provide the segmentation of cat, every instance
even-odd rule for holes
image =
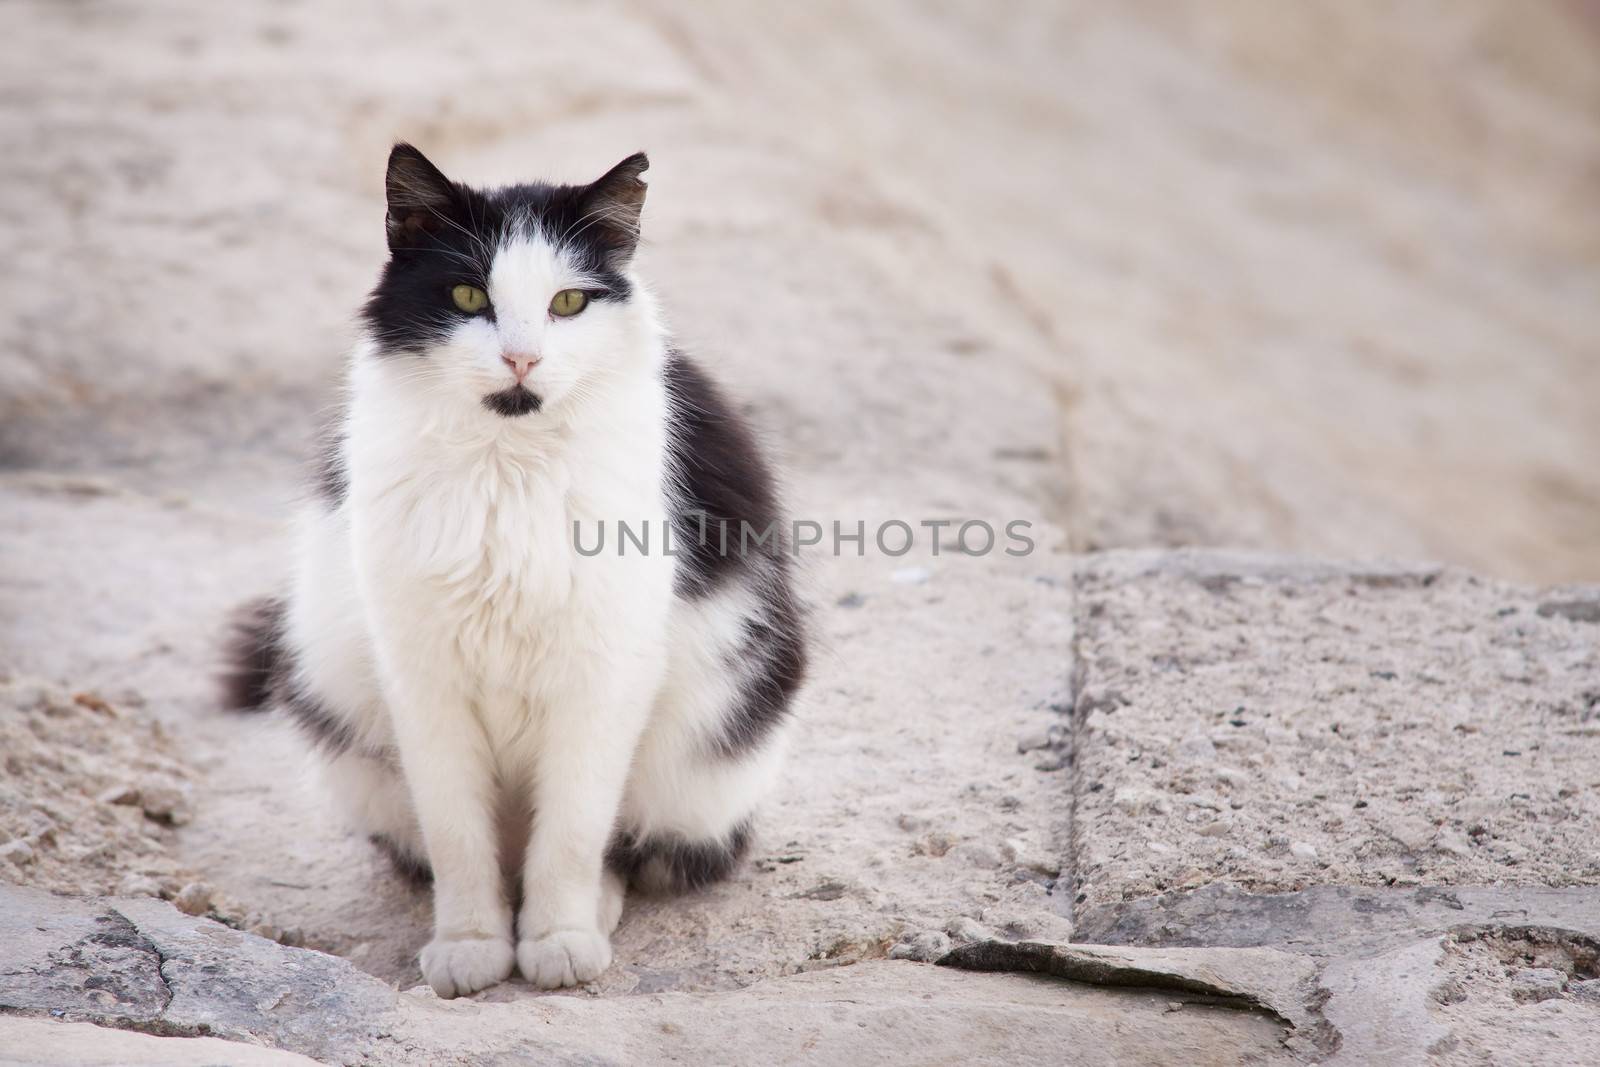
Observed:
[[[344,410],[326,438],[315,493],[300,513],[294,574],[286,594],[246,606],[230,656],[227,703],[242,710],[280,707],[309,734],[336,803],[404,869],[432,881],[435,931],[418,958],[423,978],[442,997],[465,995],[508,978],[514,966],[540,989],[590,982],[609,966],[625,890],[688,890],[729,874],[750,843],[752,814],[780,769],[792,704],[806,669],[805,615],[782,534],[754,541],[718,534],[728,523],[781,531],[777,487],[752,430],[708,373],[670,343],[655,301],[634,271],[648,159],[636,153],[588,185],[530,183],[483,190],[451,181],[413,146],[395,145],[386,170],[388,260],[361,315],[362,333],[349,362]],[[578,553],[577,539],[615,523],[672,531],[672,550]]]

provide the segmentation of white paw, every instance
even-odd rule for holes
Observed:
[[[599,930],[608,934],[616,930],[622,914],[625,895],[625,887],[620,877],[613,872],[607,871],[603,876],[602,880],[599,910]]]
[[[495,938],[451,939],[437,938],[422,949],[420,963],[424,979],[440,997],[449,998],[469,994],[509,978],[514,962],[512,945],[506,940]]]
[[[537,988],[552,989],[592,981],[610,965],[612,957],[609,939],[597,930],[560,930],[535,940],[522,940],[517,947],[517,962],[524,977]]]

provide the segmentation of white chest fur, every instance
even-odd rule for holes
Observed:
[[[351,545],[357,577],[375,630],[391,632],[401,646],[424,645],[416,654],[447,659],[479,688],[505,682],[525,690],[540,666],[594,644],[647,647],[663,641],[673,579],[673,561],[660,553],[586,556],[576,550],[575,527],[591,542],[600,523],[665,528],[665,392],[658,377],[644,374],[590,398],[578,419],[547,418],[539,414],[510,419],[429,407],[429,396],[404,374],[372,359],[357,361],[349,427]]]

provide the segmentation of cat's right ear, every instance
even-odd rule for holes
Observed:
[[[392,252],[415,247],[444,226],[456,209],[458,202],[458,188],[419,151],[408,143],[400,142],[393,147],[388,162],[386,178],[387,217],[386,226],[389,246]]]

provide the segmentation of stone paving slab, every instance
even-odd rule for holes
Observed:
[[[1313,956],[1382,951],[1405,937],[1436,936],[1467,925],[1511,925],[1569,929],[1600,938],[1600,887],[1450,887],[1376,888],[1324,885],[1286,894],[1252,894],[1222,882],[1191,891],[1178,891],[1129,902],[1087,909],[1077,914],[1076,939],[1095,944],[1176,947],[1284,947]]]
[[[1252,894],[1218,884],[1090,910],[1078,916],[1078,936],[1091,941],[1193,952],[1203,959],[1228,950],[1290,952],[1316,970],[1314,1007],[1322,1028],[1300,1027],[1323,1040],[1317,1051],[1337,1053],[1329,1063],[1583,1063],[1600,1044],[1600,888],[1476,887],[1367,888],[1319,885],[1293,894]]]
[[[1109,553],[1082,558],[1075,574],[1072,872],[1075,940],[1213,953],[1248,948],[1285,952],[1314,963],[1317,1012],[1320,1042],[1302,1054],[1328,1064],[1585,1062],[1600,1045],[1600,630],[1600,590],[1583,586],[1537,592],[1430,565],[1349,565],[1262,554],[1189,550]]]
[[[968,974],[907,961],[876,961],[769,981],[722,993],[669,993],[610,998],[574,993],[441,1001],[424,987],[399,993],[334,956],[277,944],[148,900],[70,898],[0,884],[0,916],[11,917],[0,937],[0,1057],[27,1063],[61,1063],[70,1049],[82,1046],[105,1063],[187,1063],[191,1037],[220,1036],[340,1063],[440,1064],[624,1064],[654,1062],[759,1063],[1011,1063],[1070,1050],[1079,1064],[1263,1064],[1295,1062],[1283,1042],[1294,1026],[1274,1011],[1241,1000],[1259,987],[1281,997],[1281,983],[1244,963],[1271,953],[1243,949],[1195,976],[1192,962],[1172,969],[1161,961],[1184,954],[1120,950],[1118,973],[1144,966],[1142,981],[1059,981],[1022,974]],[[88,1022],[166,1037],[155,1044],[109,1034],[98,1044],[67,1024]],[[291,1063],[242,1047],[237,1063]],[[36,1059],[22,1041],[47,1040]],[[123,951],[107,954],[107,932]],[[48,1030],[47,1015],[65,1020]]]
[[[315,1067],[317,1061],[300,1054],[208,1037],[166,1037],[65,1020],[17,1016],[0,1016],[0,1067],[132,1067],[139,1064],[154,1067],[278,1067]]]
[[[1600,629],[1583,607],[1600,602],[1600,589],[1579,587],[1540,592],[1434,567],[1339,565],[1258,554],[1183,551],[1108,553],[1083,559],[1076,575],[1074,866],[1077,913],[1221,881],[1251,892],[1293,891],[1320,884],[1367,886],[1578,886],[1600,884]]]
[[[1173,1064],[1581,1062],[1600,1039],[1600,949],[1593,904],[1574,891],[1461,891],[1460,923],[1441,934],[1388,929],[1381,942],[1326,934],[1319,947],[1124,947],[990,940],[961,945],[933,966],[907,961],[870,961],[713,994],[660,993],[617,998],[571,993],[439,1001],[425,986],[399,993],[335,957],[254,937],[148,899],[74,898],[0,886],[0,1064],[295,1063],[462,1063],[786,1062],[1009,1063],[1072,1052],[1073,1062]],[[1313,901],[1301,914],[1331,918],[1340,902],[1361,911],[1375,891],[1352,890],[1338,902]],[[1413,894],[1418,908],[1454,910],[1447,894]],[[1238,916],[1252,901],[1238,898],[1225,910]],[[1389,912],[1406,912],[1407,901],[1389,900]]]

